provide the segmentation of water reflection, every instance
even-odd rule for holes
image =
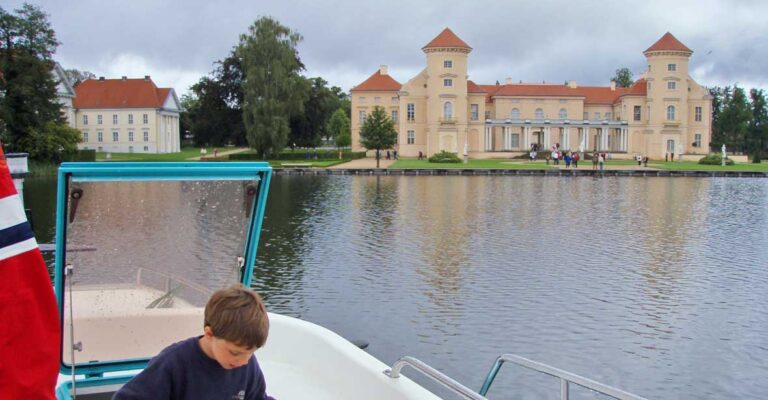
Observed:
[[[768,327],[768,234],[767,179],[693,178],[423,177],[275,176],[270,191],[253,286],[263,293],[271,310],[318,322],[351,339],[363,338],[371,342],[370,353],[388,363],[405,354],[417,356],[468,385],[478,389],[495,356],[505,352],[520,354],[652,398],[761,398],[768,388],[768,340],[763,336]],[[556,396],[558,383],[506,366],[490,393],[492,398],[548,398]]]

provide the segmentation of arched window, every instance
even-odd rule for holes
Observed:
[[[513,108],[511,112],[511,119],[520,119],[520,113],[519,109],[515,108]]]
[[[537,108],[535,111],[535,119],[544,119],[544,113],[542,109],[541,108]]]
[[[445,102],[444,105],[444,119],[448,120],[452,119],[452,103],[450,102]]]
[[[559,111],[559,118],[562,119],[567,119],[567,110],[565,108],[561,108]]]
[[[675,119],[676,109],[675,111],[675,106],[671,105],[667,107],[667,120],[672,121],[676,120]]]

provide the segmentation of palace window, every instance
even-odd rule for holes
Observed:
[[[414,103],[408,103],[407,106],[407,120],[413,122],[411,121],[415,121],[415,107]]]
[[[445,120],[451,120],[452,118],[452,103],[450,102],[445,102],[444,105],[444,114],[443,116]]]
[[[589,119],[588,112],[583,112],[583,118],[584,120],[588,120]]]
[[[119,139],[119,133],[116,131],[114,131],[112,132],[113,142],[117,142]]]
[[[695,138],[694,141],[693,146],[696,147],[701,147],[702,135],[703,134],[697,133],[696,133],[694,137]]]
[[[511,148],[519,148],[519,139],[520,135],[518,134],[511,134]]]
[[[148,114],[143,114],[143,124],[148,124]]]
[[[97,115],[97,123],[98,125],[102,125],[103,123],[102,115]]]
[[[635,107],[634,105],[634,115],[633,120],[636,121],[640,121],[641,119],[641,106],[636,105]]]
[[[604,116],[604,117],[606,120],[610,120],[612,117],[612,113],[610,112],[606,112]]]
[[[542,109],[541,108],[537,108],[535,111],[535,119],[544,119],[544,113]]]
[[[668,71],[672,72],[676,71],[676,64],[668,64]]]
[[[600,112],[595,112],[594,114],[594,118],[595,120],[599,120],[601,119],[601,115]]]
[[[117,125],[118,123],[118,116],[117,114],[113,114],[113,119],[112,117],[113,125]]]
[[[674,81],[669,81],[668,80],[667,85],[668,90],[675,90],[676,88],[676,82]]]
[[[676,113],[675,106],[671,105],[667,107],[667,120],[672,121],[674,121],[676,116]]]
[[[149,150],[148,146],[144,146],[143,149],[143,151],[148,152]]]
[[[520,113],[519,109],[515,108],[513,108],[511,112],[511,119],[518,120],[520,119]]]
[[[485,110],[485,119],[490,119],[491,117],[491,112],[487,110],[486,112]]]
[[[392,110],[391,113],[391,118],[394,124],[398,122],[398,111],[396,110]]]
[[[358,117],[360,125],[361,124],[363,124],[365,122],[366,118],[366,112],[364,111],[359,111]]]
[[[379,96],[375,96],[377,97],[374,97],[374,103],[377,104],[381,101],[381,98]]]
[[[97,132],[97,141],[101,143],[102,141],[103,143],[103,132]]]
[[[452,87],[452,79],[444,79],[444,87]]]
[[[85,132],[82,132],[83,142],[88,142],[89,139],[88,135],[89,136],[87,131],[83,131]]]
[[[82,122],[83,120],[83,125],[88,125],[88,115],[83,115]]]
[[[415,142],[415,131],[413,130],[408,130],[407,133],[407,144],[414,144]]]
[[[399,99],[397,96],[395,96],[391,98],[391,103],[396,104],[398,103]]]
[[[133,131],[129,131],[128,134],[128,140],[129,142],[133,142],[134,140],[134,133]]]
[[[149,140],[149,133],[148,131],[144,131],[143,134],[143,140],[144,142],[148,142]]]
[[[366,103],[366,98],[362,96],[360,97],[359,98],[359,102],[362,103]]]
[[[133,146],[129,146],[128,151],[129,149],[129,153],[133,153],[133,148],[134,150]]]
[[[128,117],[128,124],[133,124],[133,114],[129,114]]]
[[[559,119],[567,119],[567,111],[565,108],[561,108],[559,111]]]
[[[699,122],[702,121],[702,107],[698,106],[696,107],[695,108],[695,121]]]
[[[472,104],[470,105],[471,115],[471,120],[475,121],[479,119],[479,108],[478,104]]]
[[[444,60],[444,68],[452,68],[452,60]]]

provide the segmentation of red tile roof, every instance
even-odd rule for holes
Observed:
[[[401,89],[402,85],[388,75],[382,75],[380,70],[378,70],[362,83],[352,88],[351,91],[397,91]]]
[[[486,91],[469,79],[467,82],[467,92],[470,93],[486,93]]]
[[[569,97],[584,98],[584,104],[596,105],[600,104],[611,105],[618,101],[621,97],[629,95],[646,95],[646,88],[645,79],[640,79],[631,88],[625,88],[617,87],[614,91],[609,87],[603,87],[585,86],[574,88],[564,85],[540,84],[518,84],[496,85],[476,85],[482,90],[487,93],[486,102],[491,102],[494,96],[537,97]]]
[[[643,53],[654,51],[670,50],[677,51],[682,51],[692,53],[694,52],[683,44],[669,32],[667,32],[656,42]]]
[[[161,108],[170,93],[171,88],[158,88],[151,79],[107,79],[101,80],[89,79],[80,83],[74,88],[76,93],[73,103],[73,108]]]
[[[421,49],[434,48],[454,47],[462,48],[471,49],[471,47],[461,39],[448,28],[445,28],[442,32],[426,45]]]

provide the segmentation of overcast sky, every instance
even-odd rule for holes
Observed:
[[[61,43],[55,56],[64,68],[76,68],[110,78],[151,76],[158,86],[175,88],[180,95],[213,69],[213,63],[226,57],[250,25],[261,16],[271,16],[303,36],[298,50],[309,77],[319,76],[346,90],[363,81],[382,64],[388,65],[391,76],[403,84],[425,67],[425,56],[420,49],[447,26],[473,48],[469,60],[469,77],[478,84],[491,84],[505,80],[559,83],[573,79],[580,85],[607,85],[617,68],[630,67],[636,79],[646,66],[642,52],[668,31],[694,51],[689,74],[704,86],[719,86],[737,83],[744,87],[768,88],[768,23],[768,0],[631,1],[506,1],[334,0],[330,1],[252,0],[215,1],[137,0],[42,0],[32,2],[49,14],[49,19]],[[17,8],[23,1],[3,1],[6,11]]]

